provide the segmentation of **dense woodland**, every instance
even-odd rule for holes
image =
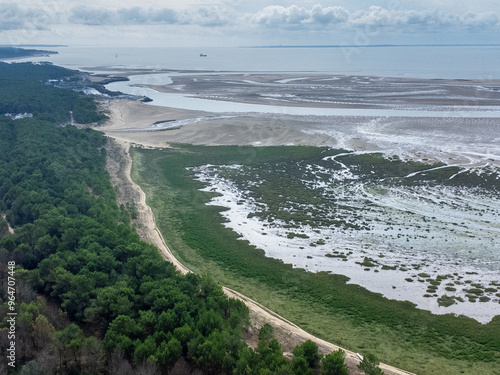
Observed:
[[[293,361],[285,360],[279,343],[272,336],[272,327],[267,325],[261,330],[258,349],[249,348],[242,337],[248,322],[248,310],[242,302],[226,297],[219,286],[208,276],[180,275],[170,263],[163,261],[156,248],[141,241],[130,223],[130,213],[123,207],[119,207],[105,167],[105,137],[100,133],[67,125],[71,110],[77,123],[89,123],[102,120],[92,98],[76,92],[52,87],[47,81],[75,79],[76,72],[50,65],[0,64],[0,113],[32,113],[34,117],[15,120],[0,115],[0,281],[3,285],[0,289],[0,373],[41,374],[167,374],[173,371],[198,371],[209,374],[347,374],[342,351],[322,358],[315,343],[309,341],[295,349]],[[15,277],[16,283],[16,368],[9,366],[5,354],[11,344],[9,338],[7,277],[12,260],[16,263]],[[380,373],[372,364],[377,360],[367,355],[366,373]],[[16,233],[10,234],[9,225]]]
[[[0,46],[0,58],[4,59],[13,58],[17,58],[28,57],[36,55],[45,54],[57,54],[57,52],[53,51],[30,49],[14,47],[6,46]]]
[[[0,114],[9,113],[32,113],[40,120],[48,121],[54,124],[62,124],[70,122],[72,113],[76,123],[85,124],[102,121],[106,117],[97,111],[93,98],[71,90],[60,89],[54,86],[55,83],[62,82],[80,81],[81,77],[78,72],[69,70],[46,63],[35,65],[28,63],[20,63],[14,64],[0,63],[0,80],[1,84],[0,97]]]

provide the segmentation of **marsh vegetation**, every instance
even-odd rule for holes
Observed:
[[[323,271],[312,273],[286,262],[265,256],[265,252],[232,228],[230,213],[239,207],[242,211],[241,225],[254,219],[260,225],[252,227],[254,236],[269,244],[274,244],[275,232],[279,232],[278,240],[304,242],[297,249],[299,256],[291,257],[293,262],[300,260],[321,264],[324,260],[335,262],[342,267],[350,263],[363,274],[369,276],[401,274],[404,285],[418,285],[423,288],[422,297],[428,287],[435,291],[430,297],[437,306],[439,296],[453,294],[441,292],[451,282],[459,288],[466,279],[474,283],[474,270],[468,269],[462,274],[458,272],[432,272],[422,264],[431,262],[432,250],[425,254],[427,261],[415,259],[416,249],[405,259],[400,259],[404,251],[398,254],[368,241],[355,240],[358,247],[345,248],[341,233],[372,234],[376,227],[393,227],[396,239],[400,229],[411,224],[398,222],[378,207],[377,200],[368,200],[363,196],[347,205],[347,197],[354,196],[353,186],[363,181],[384,200],[391,195],[401,194],[404,203],[418,184],[432,193],[460,192],[464,185],[476,184],[473,190],[479,193],[496,187],[493,173],[478,177],[473,173],[461,173],[450,179],[459,170],[443,168],[431,170],[431,166],[386,159],[381,155],[361,155],[347,154],[343,151],[311,147],[213,147],[178,145],[174,148],[163,150],[133,149],[134,168],[133,175],[145,191],[168,244],[180,259],[198,272],[210,272],[217,281],[242,292],[295,322],[312,333],[353,350],[374,352],[382,361],[422,374],[435,373],[437,367],[442,374],[469,373],[493,373],[498,370],[499,324],[498,316],[485,325],[467,317],[450,314],[438,315],[416,308],[413,303],[391,300],[349,282],[349,278],[340,274]],[[426,230],[438,220],[418,215],[391,208],[395,212],[419,222],[424,236],[433,237]],[[333,195],[337,184],[344,187],[344,195]],[[403,285],[390,283],[389,289],[399,291]],[[379,185],[366,183],[368,179],[380,181]],[[452,199],[446,199],[443,206],[453,205]],[[339,163],[350,167],[350,176]],[[415,234],[407,232],[407,238],[415,239]],[[328,209],[324,207],[325,198],[329,204]],[[414,282],[406,282],[403,278],[411,278]],[[323,227],[328,227],[329,233],[324,233]],[[407,176],[425,169],[423,173]],[[394,233],[382,230],[383,235]]]

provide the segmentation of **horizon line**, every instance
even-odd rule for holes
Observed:
[[[354,48],[365,48],[388,47],[462,47],[485,46],[500,46],[500,43],[491,43],[481,44],[477,43],[455,44],[448,43],[444,44],[373,44],[367,45],[345,44],[323,45],[281,45],[259,46],[239,47],[242,48]]]

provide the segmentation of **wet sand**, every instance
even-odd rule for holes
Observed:
[[[483,167],[487,165],[500,166],[500,151],[499,146],[500,122],[498,118],[469,118],[465,109],[463,117],[343,116],[292,115],[283,113],[218,113],[181,109],[154,105],[132,100],[110,100],[106,103],[111,119],[100,129],[117,140],[149,147],[168,147],[172,144],[183,143],[206,145],[252,145],[256,146],[297,145],[324,146],[359,151],[382,152],[386,154],[429,163],[440,162],[470,169]],[[328,78],[315,76],[313,81],[344,82],[336,85],[345,97],[351,86],[354,92],[350,97],[351,102],[335,102],[335,106],[366,109],[368,105],[374,108],[381,105],[417,109],[424,105],[443,108],[450,105],[452,94],[460,96],[461,100],[455,99],[454,111],[462,110],[464,105],[472,111],[484,111],[487,105],[498,104],[495,82],[467,81],[440,81],[441,88],[431,88],[432,82],[384,80],[371,77]],[[303,100],[306,96],[326,99],[324,88],[316,90],[311,77],[276,74],[253,75],[193,74],[189,76],[172,76],[172,83],[159,85],[147,85],[158,91],[188,93],[202,98],[221,101],[225,100],[268,105],[275,99],[281,106],[321,107],[327,103]],[[288,97],[297,87],[307,91],[307,95],[295,95]],[[263,87],[270,90],[265,96],[255,96],[257,88],[260,93]],[[475,94],[478,99],[473,103],[467,103],[464,98]],[[444,89],[447,94],[439,98]],[[363,86],[372,87],[364,91]]]
[[[385,109],[389,108],[433,106],[452,108],[459,106],[475,107],[479,109],[486,106],[498,106],[500,102],[500,80],[466,80],[422,79],[358,76],[350,76],[315,74],[269,73],[265,74],[245,73],[200,73],[172,75],[169,84],[164,84],[159,76],[152,75],[148,84],[141,85],[165,93],[180,93],[200,98],[243,103],[324,108]]]
[[[333,147],[361,151],[379,151],[407,159],[433,162],[438,161],[453,165],[471,167],[500,164],[499,138],[494,135],[500,133],[500,116],[487,118],[486,112],[500,109],[500,80],[474,80],[422,79],[335,75],[307,73],[257,73],[130,70],[122,69],[109,74],[107,78],[144,76],[133,85],[151,88],[159,92],[174,93],[203,99],[207,112],[189,109],[172,108],[127,100],[109,101],[111,120],[101,129],[117,138],[153,147],[164,147],[171,143],[186,143],[210,145],[304,145]],[[217,113],[212,110],[221,102],[264,105],[278,109],[277,113]],[[279,108],[301,107],[305,109],[340,108],[351,111],[342,115],[312,115],[313,111],[298,115],[287,114]],[[433,117],[436,111],[440,111],[440,117]],[[386,116],[386,109],[395,110]]]
[[[172,144],[181,143],[208,145],[250,145],[261,146],[284,145],[300,145],[325,146],[360,151],[378,151],[408,159],[431,163],[438,161],[451,165],[473,168],[481,167],[487,164],[500,166],[498,146],[494,138],[488,136],[488,129],[498,127],[498,119],[444,118],[378,118],[358,116],[297,116],[281,114],[255,113],[231,113],[222,115],[206,112],[162,107],[131,100],[111,100],[108,104],[111,120],[100,129],[117,140],[149,147],[168,147]],[[490,320],[489,316],[481,320]]]
[[[213,113],[157,106],[136,101],[114,99],[106,103],[111,120],[99,129],[117,139],[150,147],[165,147],[173,143],[187,143],[205,145],[249,145],[260,146],[283,145],[304,145],[333,147],[359,151],[378,151],[408,159],[431,163],[437,161],[470,168],[490,164],[500,166],[500,153],[497,140],[491,136],[500,131],[500,123],[497,119],[460,117],[456,118],[427,118],[344,116],[297,116],[282,114],[246,113],[225,114],[221,117]]]
[[[317,134],[306,134],[301,130],[309,125],[304,121],[289,118],[284,119],[277,116],[237,115],[224,118],[218,118],[211,113],[155,106],[132,100],[114,100],[109,103],[110,121],[100,129],[113,137],[135,143],[153,147],[165,147],[172,143],[187,143],[209,145],[293,145],[333,146],[336,142],[332,136]],[[159,121],[171,122],[175,120],[195,119],[202,117],[201,121],[176,129],[151,131],[153,125]],[[359,143],[358,147],[365,147]]]

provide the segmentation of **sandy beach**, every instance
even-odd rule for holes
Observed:
[[[364,152],[378,152],[427,163],[440,162],[469,169],[478,168],[487,165],[500,165],[500,158],[496,156],[498,150],[491,139],[491,149],[481,150],[477,142],[478,128],[487,136],[487,126],[495,126],[495,119],[443,118],[372,118],[360,116],[297,116],[262,113],[230,113],[221,115],[208,112],[162,107],[131,100],[110,100],[109,105],[110,121],[99,130],[120,141],[145,147],[164,148],[174,144],[275,146],[280,145],[297,145],[326,146]],[[425,285],[418,283],[407,283],[403,281],[410,276],[403,272],[392,283],[405,286],[396,290],[388,283],[379,283],[376,291],[394,299],[405,299],[406,292],[416,296],[412,301],[436,313],[464,313],[463,305],[442,309],[435,300],[431,303],[420,291]],[[223,196],[218,204],[226,207],[231,200],[228,222],[236,232],[245,227],[248,213],[252,211],[236,204],[237,200],[226,196],[223,188],[219,193]],[[258,247],[266,249],[272,238],[281,244],[287,241],[278,234],[267,236],[263,244],[260,235],[251,236],[252,228],[248,228],[242,236]],[[368,274],[353,263],[353,271],[348,275],[362,285]],[[492,315],[470,310],[466,313],[486,323]],[[303,263],[296,265],[311,270],[315,269],[314,260],[300,258]],[[297,259],[271,252],[267,255],[297,264]],[[318,254],[323,266],[330,270],[330,259],[323,260],[325,254]],[[238,221],[233,217],[240,208],[242,220]],[[458,237],[456,245],[460,249],[463,245]],[[473,143],[468,141],[468,136],[476,138]],[[428,144],[431,136],[435,144]],[[450,215],[463,215],[451,211]],[[290,244],[298,248],[305,245]],[[450,273],[463,271],[450,269]],[[374,280],[369,285],[378,285]],[[424,225],[418,221],[415,226]],[[476,128],[469,128],[472,123]],[[274,249],[280,248],[276,243]],[[456,142],[455,147],[450,141]],[[479,233],[476,238],[482,238]]]
[[[229,116],[222,118],[215,116],[211,113],[156,106],[130,100],[114,100],[109,103],[110,120],[101,130],[115,138],[151,147],[164,147],[172,143],[187,143],[209,145],[310,145],[316,146],[333,145],[337,142],[332,136],[317,134],[306,135],[301,129],[308,126],[308,122],[297,119],[284,119],[277,116],[239,115]],[[200,119],[199,121],[173,129],[164,130],[151,128],[155,123],[161,121],[167,122],[178,121],[187,119]],[[358,147],[365,147],[359,142]]]
[[[324,108],[342,108],[365,109],[413,107],[423,106],[446,107],[466,106],[481,107],[498,105],[500,99],[499,80],[466,80],[420,79],[362,76],[327,75],[323,74],[271,73],[262,74],[252,73],[208,73],[199,72],[188,74],[171,75],[171,82],[163,84],[159,76],[152,75],[148,83],[141,85],[165,93],[181,93],[200,98],[207,98],[214,100],[259,104]]]

